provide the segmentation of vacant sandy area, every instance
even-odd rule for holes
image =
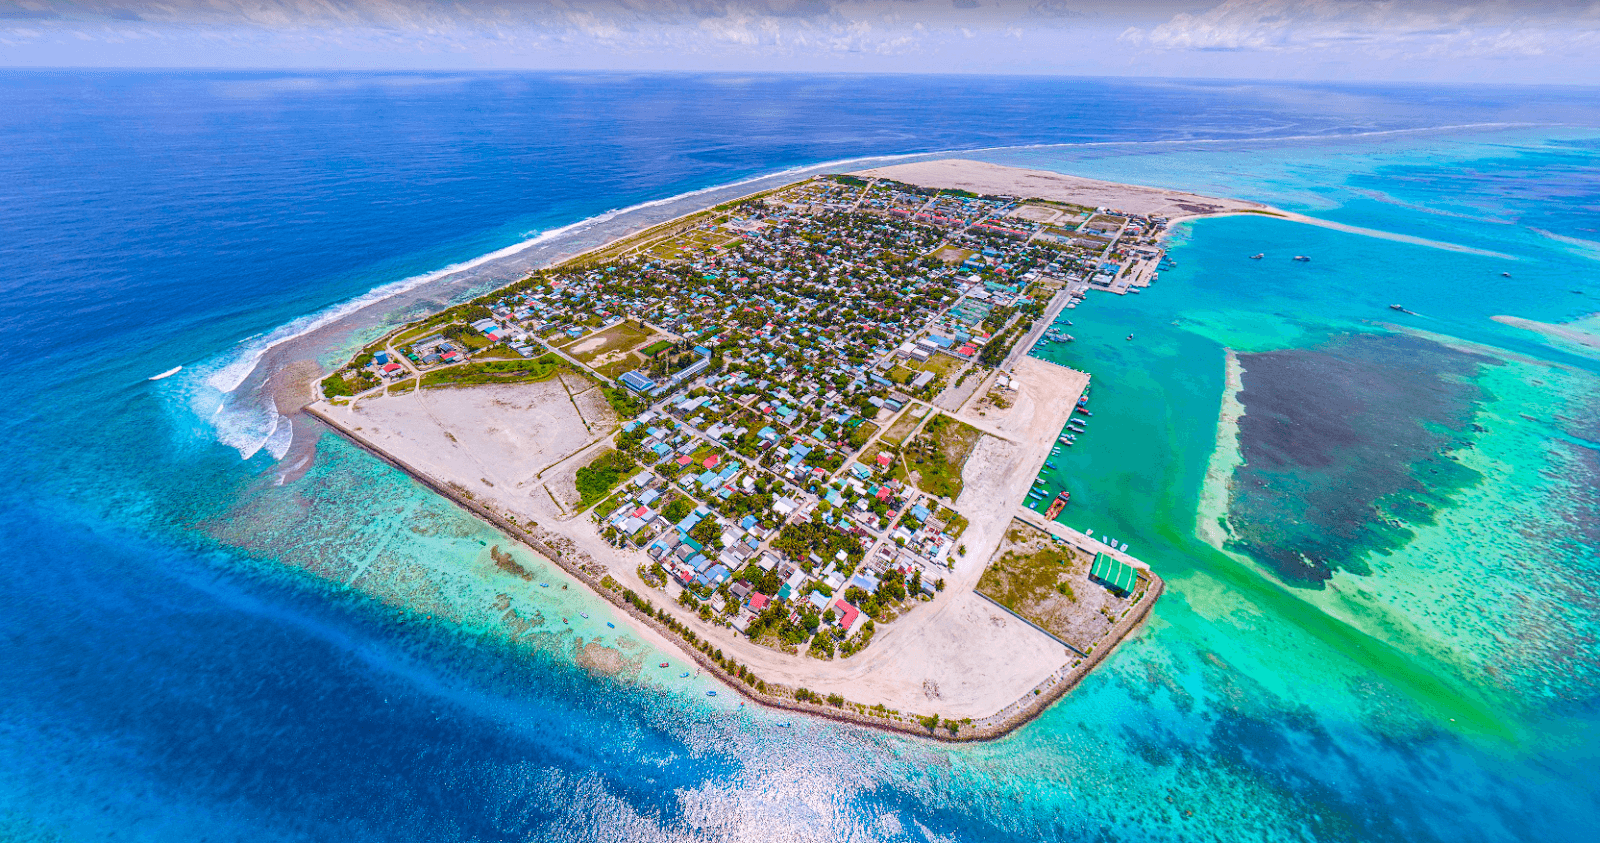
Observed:
[[[555,515],[540,474],[614,430],[612,414],[600,413],[592,434],[581,418],[562,380],[552,378],[535,383],[418,390],[402,395],[359,400],[349,407],[319,404],[318,408],[374,445],[438,479],[452,483],[481,499],[493,499],[509,512],[530,515]],[[574,377],[573,386],[588,386],[588,381]]]
[[[965,159],[943,159],[935,161],[900,164],[860,171],[853,175],[884,178],[925,187],[957,189],[982,194],[1006,195],[1053,200],[1089,207],[1105,207],[1140,215],[1157,215],[1171,218],[1246,210],[1262,210],[1267,206],[1248,201],[1210,197],[1169,189],[1113,183],[1046,171],[1024,169]]]

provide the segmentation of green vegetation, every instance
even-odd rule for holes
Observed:
[[[984,572],[977,587],[979,592],[1058,635],[1069,635],[1070,629],[1052,629],[1057,613],[1052,608],[1075,602],[1077,598],[1071,583],[1073,578],[1081,575],[1084,562],[1070,549],[1056,543],[1051,536],[1033,527],[1014,522],[999,555]]]
[[[832,559],[840,550],[845,552],[848,566],[851,570],[863,559],[864,551],[860,538],[841,531],[818,518],[814,517],[812,521],[786,524],[772,546],[788,555],[805,566],[810,553],[824,560]]]
[[[602,386],[601,389],[609,404],[620,420],[629,420],[639,415],[649,406],[646,400],[626,389]]]
[[[354,394],[354,390],[341,373],[335,372],[322,380],[321,385],[323,394],[330,398],[338,396],[350,396]]]
[[[563,365],[563,361],[551,353],[534,359],[500,360],[490,360],[449,367],[423,374],[422,383],[423,387],[447,387],[489,384],[523,383],[539,381],[549,378]]]
[[[622,451],[611,450],[602,454],[586,466],[579,468],[576,474],[576,487],[580,497],[579,509],[585,509],[606,495],[636,467],[636,463]]]
[[[982,434],[976,429],[947,415],[940,414],[928,422],[914,441],[907,447],[905,455],[912,471],[916,473],[918,487],[930,494],[952,499],[959,495],[963,487],[961,470]]]
[[[653,358],[665,351],[673,347],[673,342],[669,340],[663,339],[655,342],[639,350],[639,353],[648,358]]]
[[[600,332],[588,335],[577,343],[584,350],[571,352],[575,358],[587,364],[605,354],[615,351],[630,350],[650,337],[652,333],[636,321],[625,320]]]

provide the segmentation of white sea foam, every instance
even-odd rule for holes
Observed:
[[[178,373],[183,367],[180,365],[174,367],[171,369],[148,378],[149,381],[158,381],[172,376]]]

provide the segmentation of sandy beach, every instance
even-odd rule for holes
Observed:
[[[889,179],[923,187],[957,189],[980,194],[1009,195],[1058,201],[1094,208],[1104,207],[1135,214],[1161,216],[1169,219],[1225,213],[1270,210],[1264,205],[1248,201],[1211,197],[1175,190],[1109,182],[1046,171],[1025,169],[966,159],[943,159],[935,161],[901,164],[858,171],[853,175]]]

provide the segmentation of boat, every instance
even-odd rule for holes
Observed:
[[[686,671],[680,674],[680,678],[685,678],[689,677],[690,674]]]
[[[717,696],[717,692],[714,690],[710,690],[706,692],[707,696],[713,697]]]
[[[1091,416],[1094,414],[1092,412],[1087,410],[1085,406],[1079,405],[1075,411],[1086,416]]]
[[[586,613],[580,613],[581,617],[585,618],[583,619],[588,619],[589,615]]]
[[[1392,304],[1388,306],[1392,310],[1404,312],[1405,310],[1404,306],[1397,304]]]
[[[1125,338],[1129,341],[1133,341],[1133,336],[1134,335],[1130,334]]]
[[[568,618],[566,617],[562,617],[563,624],[568,624],[570,623]]]
[[[1510,278],[1511,274],[1508,272],[1502,272],[1501,275],[1506,278]]]
[[[1067,504],[1070,500],[1070,492],[1063,490],[1058,495],[1047,510],[1045,514],[1047,519],[1053,520]]]
[[[541,582],[540,587],[544,588],[548,588],[550,584],[546,583],[542,583]]]
[[[1298,255],[1293,258],[1293,261],[1298,262],[1310,262],[1311,259],[1307,256],[1302,255]]]
[[[1264,253],[1258,253],[1251,256],[1250,259],[1255,260],[1260,260],[1264,258]]]
[[[611,622],[607,622],[608,629],[609,628],[615,629],[615,624]]]
[[[150,377],[146,380],[153,381],[158,381],[172,376],[178,373],[182,368],[181,364],[166,371]]]
[[[660,663],[659,667],[663,668],[667,668],[670,664],[667,662],[663,662],[661,663]]]
[[[1054,468],[1056,467],[1053,461],[1046,461],[1044,465],[1048,468]]]

